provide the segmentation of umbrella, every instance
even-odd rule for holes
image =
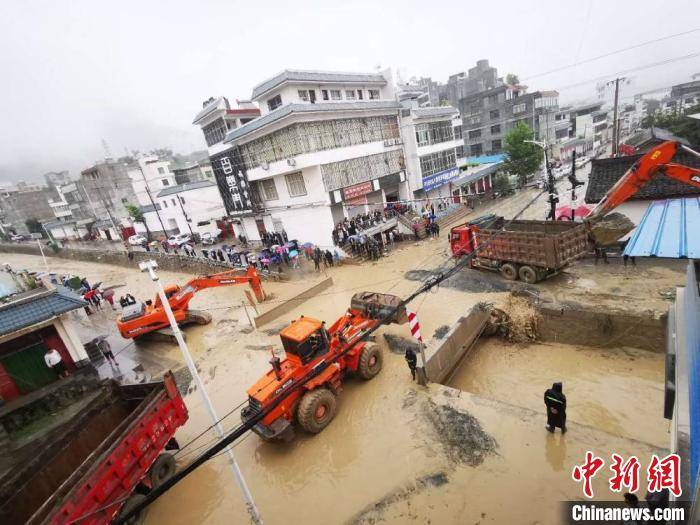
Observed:
[[[271,259],[265,258],[260,259],[261,262],[265,264],[269,264],[270,260]]]
[[[289,252],[290,257],[292,257],[293,258],[298,256],[298,252],[297,250],[293,250]]]
[[[307,242],[302,245],[305,248],[313,247],[313,243]]]
[[[277,253],[284,253],[286,249],[285,247],[280,246],[276,248]]]
[[[571,206],[564,205],[557,207],[556,212],[556,220],[570,220],[571,216]],[[590,212],[590,208],[584,205],[581,205],[574,209],[574,217],[586,217]]]
[[[279,245],[277,244],[273,244],[272,246],[271,244],[271,249],[275,250],[279,248]]]

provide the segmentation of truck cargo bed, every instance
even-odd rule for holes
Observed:
[[[480,223],[476,236],[477,247],[485,243],[496,233],[501,232],[478,252],[478,257],[514,262],[552,270],[560,269],[586,254],[588,243],[588,235],[584,224],[565,221],[544,221],[518,220],[508,223],[501,217],[497,217],[489,221]],[[507,223],[506,230],[500,231]]]

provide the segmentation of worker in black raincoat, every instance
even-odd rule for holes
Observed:
[[[555,431],[555,427],[559,427],[564,434],[566,431],[566,397],[563,393],[562,382],[552,384],[552,388],[546,390],[544,394],[544,400],[547,410],[547,430],[552,433]]]
[[[413,349],[407,348],[405,352],[405,359],[411,372],[412,378],[415,382],[416,376],[417,362],[417,358],[416,354]]]

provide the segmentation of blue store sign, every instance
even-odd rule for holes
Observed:
[[[422,178],[424,191],[429,191],[446,184],[460,175],[460,171],[458,167],[454,167]]]

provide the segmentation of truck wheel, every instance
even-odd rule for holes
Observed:
[[[516,266],[510,263],[505,263],[500,267],[500,272],[503,277],[508,280],[517,280],[518,276],[518,272],[517,271]]]
[[[153,488],[157,487],[170,478],[176,472],[176,463],[173,455],[169,453],[161,453],[156,459],[149,470],[149,478],[152,484]]]
[[[336,399],[333,393],[329,390],[325,388],[319,388],[305,393],[297,409],[297,420],[301,427],[307,432],[315,434],[318,433],[326,427],[334,417],[336,409]]]
[[[530,266],[525,265],[520,267],[519,271],[518,271],[520,279],[524,282],[528,284],[534,284],[539,280],[537,272]]]
[[[125,516],[128,512],[134,508],[139,504],[145,500],[145,496],[141,494],[134,494],[129,497],[125,504],[123,506],[118,516],[120,517]],[[146,513],[146,509],[143,509],[134,515],[124,522],[127,525],[140,525],[144,522]]]
[[[364,380],[368,380],[373,378],[381,371],[383,363],[383,356],[379,347],[375,345],[371,346],[365,346],[360,354],[357,371],[359,376]]]

